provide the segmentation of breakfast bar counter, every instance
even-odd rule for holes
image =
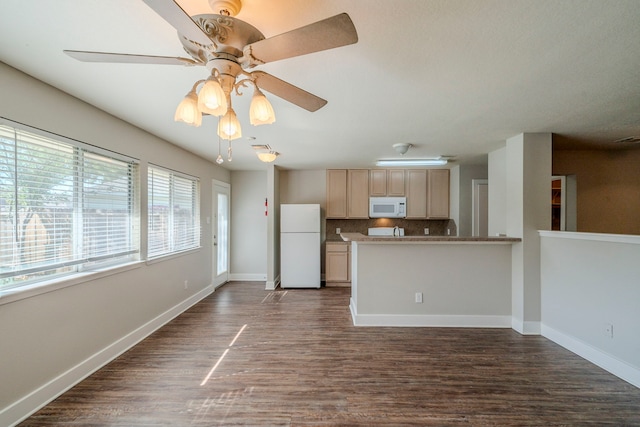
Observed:
[[[351,295],[350,308],[354,325],[361,326],[424,326],[447,327],[511,327],[511,258],[512,246],[520,244],[521,238],[505,237],[410,236],[397,237],[369,236],[359,233],[341,233],[342,239],[351,243]]]
[[[466,236],[403,236],[399,237],[389,236],[368,236],[361,233],[341,233],[340,235],[343,241],[372,242],[384,242],[388,243],[393,242],[402,243],[407,242],[440,243],[444,242],[449,243],[476,242],[504,243],[509,244],[521,241],[521,239],[517,238],[502,236],[490,237]]]

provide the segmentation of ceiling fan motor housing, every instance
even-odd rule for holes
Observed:
[[[192,18],[197,24],[207,35],[211,41],[211,44],[205,45],[191,40],[180,33],[180,40],[186,52],[195,60],[205,64],[212,60],[225,54],[234,56],[236,59],[243,56],[243,49],[246,45],[265,39],[264,35],[256,28],[249,24],[241,20],[229,16],[219,15],[203,15],[197,15]]]

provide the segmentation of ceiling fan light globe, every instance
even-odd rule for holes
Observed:
[[[221,138],[229,140],[233,140],[242,137],[241,127],[236,115],[233,109],[229,108],[226,114],[219,120],[217,133]]]
[[[180,103],[177,108],[173,119],[178,122],[182,122],[195,127],[199,127],[202,122],[202,114],[198,107],[198,100],[195,92],[190,92]]]
[[[227,112],[227,104],[226,97],[221,86],[217,80],[210,78],[205,83],[198,95],[198,108],[203,112],[215,116],[221,116]]]
[[[256,89],[253,95],[250,107],[250,123],[255,126],[266,124],[272,124],[275,120],[275,113],[270,103],[264,94],[258,89]]]

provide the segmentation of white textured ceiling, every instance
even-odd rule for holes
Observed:
[[[267,64],[258,68],[328,100],[327,106],[312,114],[268,93],[278,120],[272,125],[253,127],[248,122],[248,94],[234,98],[234,106],[243,126],[243,139],[233,141],[234,160],[222,166],[237,170],[263,169],[250,144],[268,144],[281,153],[275,164],[289,169],[319,169],[329,167],[373,167],[375,159],[398,157],[391,145],[400,141],[415,145],[404,157],[454,155],[459,163],[482,162],[486,153],[500,146],[507,138],[523,132],[554,132],[562,143],[602,147],[617,139],[640,134],[640,0],[295,0],[246,0],[238,17],[258,28],[267,38],[346,11],[354,22],[359,38],[357,44]],[[81,63],[61,53],[63,49],[174,56],[186,56],[173,28],[140,0],[2,0],[0,7],[0,60],[168,141],[213,160],[218,153],[214,118],[205,118],[202,128],[195,128],[173,121],[174,108],[195,82],[207,76],[206,68],[157,65]],[[190,15],[212,13],[206,0],[178,0]]]

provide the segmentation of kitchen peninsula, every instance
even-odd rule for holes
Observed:
[[[500,237],[412,236],[396,237],[366,236],[360,233],[341,233],[342,240],[351,242],[351,297],[350,308],[354,325],[361,326],[426,326],[449,327],[511,327],[511,253],[513,244],[520,244],[520,238]]]

